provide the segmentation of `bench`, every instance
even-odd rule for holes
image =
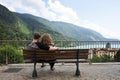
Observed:
[[[45,60],[54,60],[54,59],[56,60],[55,63],[62,63],[60,62],[69,63],[76,63],[76,71],[75,75],[78,76],[80,75],[79,64],[81,61],[78,59],[83,59],[87,60],[88,58],[88,53],[89,49],[62,49],[53,51],[41,50],[35,50],[23,49],[23,55],[24,59],[26,62],[30,62],[34,63],[34,67],[32,75],[33,78],[37,77],[36,64],[37,63],[42,63],[44,59]]]

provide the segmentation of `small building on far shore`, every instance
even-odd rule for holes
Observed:
[[[111,58],[114,58],[115,55],[119,49],[120,48],[97,48],[93,50],[93,54],[95,54],[99,57],[100,57],[106,54],[107,55],[111,56]]]

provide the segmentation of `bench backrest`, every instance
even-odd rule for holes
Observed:
[[[81,59],[87,59],[88,57],[88,53],[89,49],[66,49],[53,51],[41,50],[33,50],[23,49],[23,54],[25,61],[27,59],[31,59],[36,58],[38,60],[42,60],[57,59],[76,59],[77,57],[77,55],[79,55],[78,58]]]

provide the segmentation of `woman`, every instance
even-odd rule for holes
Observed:
[[[50,35],[51,34],[46,33],[42,35],[44,36],[41,37],[41,43],[45,45],[48,45],[50,47],[54,47],[53,41]],[[56,60],[48,60],[50,61],[49,66],[50,64],[50,69],[53,70],[55,69],[54,66],[55,63],[53,62]]]

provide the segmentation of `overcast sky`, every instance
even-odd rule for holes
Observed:
[[[105,37],[109,38],[113,38],[120,39],[120,4],[120,0],[0,0],[0,4],[4,5],[5,6],[10,10],[16,12],[23,13],[27,13],[35,15],[41,17],[45,18],[51,21],[61,21],[71,23],[77,25],[94,30],[98,32],[104,36]]]

